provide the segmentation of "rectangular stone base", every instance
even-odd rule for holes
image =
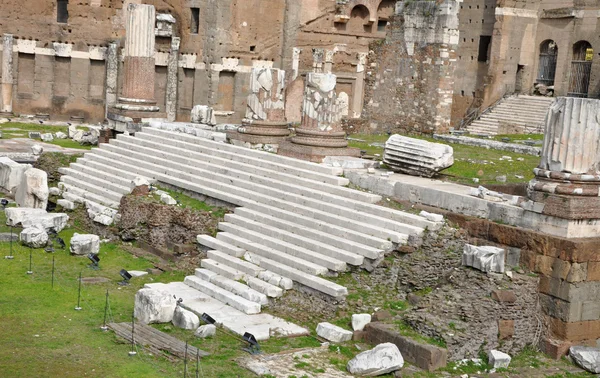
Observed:
[[[148,119],[166,119],[166,113],[162,112],[149,112],[125,110],[110,107],[108,110],[107,115],[107,123],[110,129],[120,132],[125,132],[134,133],[141,130],[144,122]]]
[[[315,147],[296,144],[286,140],[286,141],[280,143],[278,153],[279,155],[286,156],[318,163],[322,163],[324,158],[327,156],[343,156],[360,157],[360,149],[356,148],[333,148]]]
[[[587,219],[595,219],[600,218],[600,197],[582,196],[572,196],[560,195],[543,192],[534,191],[528,196],[532,201],[544,204],[541,214],[555,216],[560,218],[576,220]]]

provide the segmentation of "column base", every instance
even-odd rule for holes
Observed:
[[[315,147],[330,148],[345,148],[348,146],[348,142],[346,138],[346,133],[342,131],[340,132],[328,132],[309,129],[297,128],[295,136],[291,138],[291,141],[296,144]]]
[[[294,142],[287,140],[279,144],[278,155],[286,156],[318,163],[322,163],[324,158],[327,156],[341,156],[360,157],[361,155],[360,149],[347,147],[346,148],[324,147],[312,146],[297,144],[294,140]]]
[[[153,119],[166,119],[166,113],[162,112],[159,112],[159,107],[153,106],[142,106],[127,104],[117,104],[107,109],[107,123],[109,128],[118,132],[125,132],[134,133],[141,130],[142,126],[150,120]]]
[[[12,112],[8,112],[0,111],[0,118],[11,118],[15,117],[15,114]]]

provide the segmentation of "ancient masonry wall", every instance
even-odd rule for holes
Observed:
[[[383,42],[371,44],[375,53],[369,56],[371,69],[367,74],[367,86],[365,96],[365,107],[363,117],[369,120],[372,131],[412,132],[428,134],[447,132],[450,126],[454,85],[454,73],[456,66],[456,50],[458,43],[458,1],[446,0],[440,3],[428,1],[416,1],[399,8],[391,23],[391,28]]]

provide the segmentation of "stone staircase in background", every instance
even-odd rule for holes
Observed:
[[[326,279],[353,266],[358,267],[377,261],[399,244],[417,243],[425,229],[436,230],[442,225],[413,214],[379,206],[381,196],[348,188],[349,180],[343,177],[341,169],[321,165],[217,142],[187,134],[151,128],[145,128],[134,136],[120,135],[108,144],[101,144],[62,172],[63,197],[90,205],[117,209],[121,197],[131,192],[133,179],[142,177],[159,184],[163,183],[213,198],[237,206],[220,224],[217,236],[199,235],[197,241],[209,254],[193,276],[185,277],[185,284],[246,314],[256,314],[273,298],[279,297],[294,286],[303,286],[338,299],[346,297],[347,288]]]
[[[506,129],[513,130],[523,134],[532,133],[542,133],[545,119],[548,109],[555,99],[551,97],[519,95],[505,98],[490,110],[482,115],[465,128],[472,134],[491,135],[510,133],[516,132],[505,132]]]

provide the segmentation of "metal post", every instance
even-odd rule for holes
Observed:
[[[196,378],[199,378],[199,368],[200,360],[199,349],[197,349],[196,362]]]
[[[107,319],[107,312],[109,301],[109,293],[107,288],[106,293],[105,308],[104,313],[104,317],[103,326],[100,328],[104,331],[107,331],[108,329],[106,321]]]
[[[30,246],[29,263],[29,271],[28,269],[27,274],[31,274],[33,273],[32,268],[32,247]]]
[[[53,254],[52,263],[52,290],[54,286],[54,281],[55,265],[55,257]]]
[[[11,224],[10,229],[10,252],[8,256],[5,256],[5,260],[6,259],[12,260],[14,258],[13,253],[13,227]]]
[[[77,307],[75,307],[75,310],[79,311],[83,308],[80,307],[81,287],[81,273],[80,271],[79,278],[78,295],[78,300]]]
[[[137,354],[135,350],[134,331],[135,324],[134,321],[134,312],[132,312],[132,326],[131,345],[131,351],[129,352],[129,356],[134,356]]]
[[[188,344],[187,340],[185,345],[184,362],[184,378],[187,378],[187,354],[188,348]]]

